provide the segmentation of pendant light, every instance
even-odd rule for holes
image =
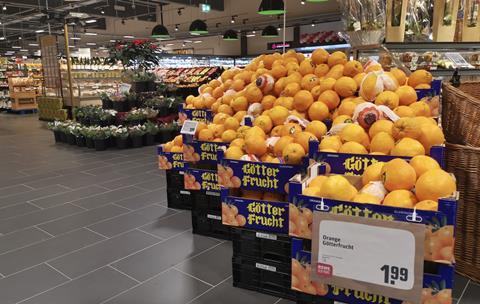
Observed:
[[[193,21],[190,26],[189,29],[190,34],[195,35],[208,34],[207,24],[203,21],[199,19],[197,19]]]
[[[152,30],[151,37],[154,38],[163,39],[167,39],[171,38],[167,28],[163,25],[161,24],[157,24]]]
[[[238,40],[238,35],[236,31],[230,29],[225,32],[223,36],[223,40],[231,41]]]
[[[279,37],[279,34],[277,29],[273,26],[269,25],[270,26],[265,27],[262,32],[262,37],[266,38],[270,38]]]
[[[258,13],[262,15],[275,15],[284,14],[285,12],[284,5],[284,1],[282,0],[262,0],[258,10]]]

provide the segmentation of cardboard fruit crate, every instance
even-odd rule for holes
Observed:
[[[163,151],[163,147],[159,144],[157,147],[157,153],[159,164],[159,169],[168,170],[182,171],[185,167],[185,164],[183,160],[183,153],[169,152],[167,152]]]
[[[289,236],[285,234],[276,234],[260,232],[241,228],[232,228],[232,242],[234,255],[242,256],[266,261],[270,261],[282,263],[290,263],[291,259],[290,255],[291,247],[291,240]]]
[[[185,108],[185,104],[181,104],[179,107],[179,118],[180,122],[182,122],[186,120],[190,120],[208,123],[212,121],[213,117],[213,112],[209,109],[191,109]]]

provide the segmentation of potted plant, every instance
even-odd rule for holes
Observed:
[[[139,110],[145,115],[147,120],[154,121],[156,122],[156,118],[158,115],[158,111],[151,108],[144,108]]]
[[[128,110],[128,111],[132,109],[133,108],[137,107],[137,96],[134,92],[132,93],[127,93],[125,94],[125,98]]]
[[[154,145],[156,140],[155,139],[159,131],[159,128],[157,124],[150,121],[146,121],[148,122],[144,125],[146,133],[145,136],[145,145]]]
[[[143,71],[139,71],[134,74],[132,78],[134,85],[132,88],[134,91],[138,93],[143,92],[148,92],[155,91],[155,74],[148,72]]]
[[[121,97],[117,96],[117,97],[112,98],[112,109],[118,112],[125,112],[129,111],[128,103],[127,102],[125,97]]]
[[[108,140],[111,136],[109,127],[96,127],[95,126],[93,134],[93,138],[92,136],[94,142],[95,150],[100,151],[106,150],[108,146]]]
[[[108,126],[114,124],[117,111],[113,110],[111,110],[99,109],[98,115],[99,117],[99,125],[103,127]]]
[[[176,97],[171,97],[172,99],[170,100],[169,107],[169,113],[170,115],[174,114],[178,114],[179,108],[183,101],[182,97],[178,96],[174,96]]]
[[[59,125],[62,123],[58,121],[52,121],[54,122],[50,122],[47,124],[47,128],[53,132],[55,141],[56,143],[61,142],[61,132],[59,128]]]
[[[124,149],[128,147],[128,141],[129,133],[127,128],[122,126],[113,126],[111,129],[111,133],[113,137],[115,140],[115,144],[118,149]]]
[[[76,135],[75,136],[76,141],[76,145],[79,147],[85,147],[86,145],[85,137],[83,136],[82,131],[84,127],[83,127],[79,124],[72,129],[72,134]]]
[[[67,143],[71,145],[76,145],[76,139],[77,127],[75,123],[71,122],[67,127],[67,133],[66,131],[67,137]]]
[[[127,124],[132,126],[137,125],[142,125],[146,122],[147,118],[147,116],[146,112],[142,109],[137,109],[130,111],[125,117],[125,121]]]
[[[161,143],[165,143],[173,139],[176,135],[178,131],[178,125],[175,123],[168,123],[170,124],[165,124],[160,126],[157,141]]]
[[[145,132],[145,127],[142,125],[135,125],[137,126],[132,126],[128,128],[129,135],[131,139],[132,145],[132,147],[137,148],[142,146],[143,144],[143,137],[146,131]]]
[[[86,147],[92,149],[95,147],[93,138],[94,132],[94,127],[84,127],[81,132],[82,134],[85,138]]]
[[[112,109],[113,106],[113,102],[108,95],[104,92],[103,91],[100,95],[100,98],[102,102],[102,108],[105,109]]]

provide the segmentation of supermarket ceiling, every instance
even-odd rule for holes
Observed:
[[[90,42],[101,44],[107,43],[112,39],[122,39],[124,35],[146,38],[157,23],[163,23],[177,39],[185,39],[188,35],[188,28],[192,19],[202,19],[206,21],[213,35],[221,33],[227,29],[244,30],[250,30],[271,23],[282,23],[277,17],[262,16],[256,13],[261,0],[109,0],[15,0],[5,1],[0,0],[0,32],[0,36],[7,39],[0,39],[0,51],[10,48],[14,41],[22,41],[25,47],[32,44],[38,43],[38,36],[43,35],[49,31],[55,34],[62,34],[65,17],[73,25],[69,31],[76,35],[82,35],[87,32],[97,33],[97,37],[86,37],[81,41],[76,41],[76,46]],[[318,3],[306,3],[300,0],[288,0],[287,19],[290,24],[306,23],[314,20],[321,21],[328,21],[339,17],[338,6],[335,0]],[[201,3],[208,3],[212,10],[208,13],[201,13],[199,7]]]

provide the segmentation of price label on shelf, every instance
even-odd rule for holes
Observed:
[[[195,134],[198,123],[199,122],[191,120],[187,120],[182,124],[181,134],[192,135],[194,135]]]
[[[425,226],[419,224],[381,220],[315,212],[314,219],[312,253],[312,263],[316,268],[312,279],[337,286],[386,296],[415,303],[419,303],[423,281],[423,267]]]

